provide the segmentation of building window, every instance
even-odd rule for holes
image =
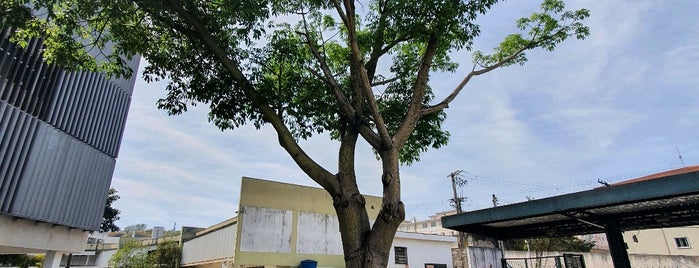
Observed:
[[[688,240],[687,237],[677,237],[673,239],[675,239],[675,242],[678,248],[690,248],[690,245]]]
[[[422,226],[422,228],[427,228],[428,224],[427,226],[427,223],[423,223]]]
[[[436,227],[437,225],[437,223],[435,222],[431,222],[431,227]]]
[[[394,247],[395,257],[395,263],[398,264],[408,264],[407,249],[406,247]]]

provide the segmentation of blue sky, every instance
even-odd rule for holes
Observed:
[[[448,146],[422,154],[422,162],[401,169],[406,218],[422,219],[434,213],[450,209],[451,186],[447,175],[456,170],[465,170],[468,184],[459,190],[467,199],[463,206],[466,211],[492,207],[491,195],[495,194],[503,204],[525,201],[527,197],[539,198],[598,187],[598,178],[612,183],[681,166],[677,148],[688,166],[699,164],[699,39],[699,22],[694,13],[699,7],[698,1],[567,1],[568,8],[589,8],[592,16],[586,22],[591,28],[591,36],[583,41],[571,40],[561,44],[555,52],[536,51],[528,53],[529,61],[525,66],[513,66],[478,77],[469,84],[447,111],[448,117],[445,126],[453,135]],[[155,226],[208,226],[236,215],[241,176],[315,186],[295,165],[278,144],[274,133],[268,126],[258,131],[251,126],[223,133],[207,121],[205,105],[201,105],[180,116],[171,117],[154,107],[156,100],[164,94],[164,83],[146,83],[138,77],[112,184],[122,197],[114,205],[123,212],[117,224],[122,227],[139,223]],[[535,1],[507,1],[499,4],[489,13],[479,19],[482,32],[475,45],[476,49],[488,51],[507,34],[515,31],[514,20],[537,10]],[[360,144],[357,159],[359,185],[364,194],[381,195],[380,166],[366,144]],[[322,135],[302,143],[309,154],[331,170],[335,170],[337,145]],[[446,95],[471,67],[470,55],[465,52],[454,56],[462,65],[457,73],[434,75],[430,82],[438,97]]]

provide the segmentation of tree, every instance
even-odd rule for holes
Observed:
[[[154,267],[175,268],[179,267],[179,263],[182,256],[182,249],[177,241],[170,241],[159,243],[152,252],[148,250],[149,246],[143,245],[139,240],[132,240],[120,246],[120,247],[110,260],[110,267],[123,268],[145,268]]]
[[[151,64],[145,68],[144,76],[147,81],[168,79],[167,94],[157,105],[171,114],[180,114],[196,103],[209,105],[209,120],[221,129],[234,129],[246,124],[269,125],[276,131],[278,142],[303,172],[330,194],[339,220],[346,265],[350,267],[386,267],[393,236],[405,215],[401,194],[400,164],[410,165],[420,160],[419,155],[430,147],[439,148],[447,143],[449,133],[441,127],[446,115],[445,110],[472,78],[509,65],[522,64],[527,60],[525,52],[539,47],[550,51],[569,37],[585,38],[590,30],[580,22],[589,16],[588,10],[566,11],[561,0],[543,0],[541,11],[516,22],[521,33],[509,34],[491,53],[473,52],[473,67],[444,98],[437,100],[429,83],[430,75],[440,72],[455,72],[458,65],[450,57],[458,53],[468,53],[480,31],[474,19],[488,11],[497,0],[448,1],[422,0],[389,1],[375,0],[358,3],[363,7],[358,13],[354,1],[281,0],[259,1],[222,0],[210,1],[185,1],[125,0],[103,1],[73,0],[3,1],[2,26],[14,26],[12,40],[24,45],[29,38],[43,37],[47,46],[44,55],[46,61],[77,69],[99,70],[118,75],[129,74],[120,56],[143,55]],[[383,202],[377,218],[371,226],[365,206],[365,201],[357,186],[354,162],[356,145],[360,137],[372,147],[382,167]],[[338,142],[338,161],[335,171],[321,165],[305,152],[298,141],[325,132]],[[85,49],[102,48],[109,43],[112,53],[95,61]],[[296,18],[296,23],[274,23],[275,18],[289,21],[290,16]],[[73,36],[81,36],[81,41],[73,41]]]
[[[169,242],[164,242],[157,245],[156,250],[149,255],[151,267],[178,268],[182,257],[182,249],[178,241],[167,241]]]
[[[120,267],[137,268],[146,268],[150,267],[148,257],[148,252],[145,246],[143,246],[138,240],[134,240],[126,243],[120,246],[116,253],[112,256],[109,262],[109,267],[115,267],[122,268]]]
[[[115,223],[119,218],[120,210],[112,207],[113,202],[114,202],[120,198],[116,189],[112,187],[109,189],[108,194],[105,205],[103,216],[103,220],[100,226],[100,232],[113,232],[121,230]]]
[[[0,266],[4,267],[7,266],[14,266],[22,268],[37,266],[41,267],[43,260],[43,256],[39,255],[14,254],[0,254]]]
[[[588,241],[572,236],[568,236],[566,237],[536,238],[526,240],[522,239],[518,239],[508,240],[505,245],[507,249],[514,250],[526,250],[528,245],[529,249],[535,251],[539,257],[542,252],[549,252],[553,251],[566,252],[589,252],[595,245],[595,241]]]
[[[147,229],[147,225],[142,223],[138,224],[130,225],[124,228],[125,233],[126,232],[137,231],[144,231]]]

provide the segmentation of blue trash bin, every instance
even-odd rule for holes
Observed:
[[[308,259],[310,260],[305,260],[301,261],[300,268],[317,268],[317,261]]]

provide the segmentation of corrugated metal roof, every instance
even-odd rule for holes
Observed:
[[[475,211],[444,217],[442,221],[444,227],[451,229],[503,239],[573,235],[605,232],[601,227],[613,222],[622,231],[627,230],[694,225],[699,224],[699,169],[688,167],[632,180],[626,183],[580,192],[493,208]]]

